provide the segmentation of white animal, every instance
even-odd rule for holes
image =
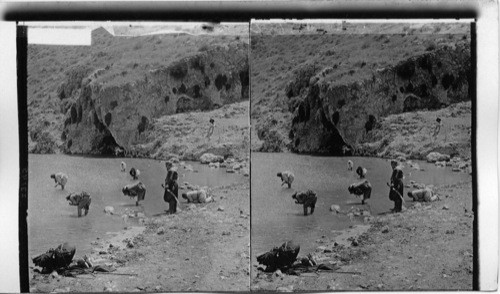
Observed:
[[[121,164],[121,172],[125,172],[126,170],[126,163],[122,161]]]

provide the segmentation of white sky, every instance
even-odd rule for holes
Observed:
[[[174,33],[203,34],[207,33],[201,29],[203,24],[211,24],[206,22],[24,22],[20,24],[28,26],[28,44],[34,44],[57,45],[91,45],[91,31],[96,28],[103,27],[109,31],[112,35],[122,35],[130,35],[137,36],[142,35]],[[248,27],[249,23],[223,23],[217,24],[217,29],[209,33],[214,34],[231,34],[233,31],[237,33],[243,31]],[[235,30],[230,29],[235,28]]]

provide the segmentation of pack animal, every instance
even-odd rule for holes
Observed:
[[[303,205],[304,215],[307,216],[308,214],[308,209],[310,206],[310,214],[313,214],[315,209],[315,205],[317,201],[317,197],[315,192],[311,190],[308,190],[304,192],[296,192],[292,195],[292,199],[296,199],[295,203],[297,204],[301,204]]]
[[[78,217],[82,217],[82,210],[85,210],[85,216],[87,215],[90,208],[91,200],[91,196],[87,192],[83,191],[80,193],[73,193],[69,194],[66,198],[67,201],[69,201],[69,205],[73,206],[77,206]]]
[[[141,182],[138,182],[138,183],[125,186],[122,189],[122,193],[126,196],[128,196],[132,198],[137,197],[136,202],[136,206],[140,205],[139,204],[139,201],[143,201],[145,199],[146,189],[145,185]]]
[[[352,184],[348,187],[348,191],[352,194],[353,194],[359,197],[359,196],[363,195],[362,204],[365,204],[365,200],[369,199],[371,195],[372,187],[369,181],[368,180],[364,180],[357,183]]]

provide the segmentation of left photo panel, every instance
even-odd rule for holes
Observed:
[[[28,23],[27,75],[28,159],[28,264],[30,292],[117,292],[250,291],[250,178],[249,63],[248,59],[249,23],[107,23]]]

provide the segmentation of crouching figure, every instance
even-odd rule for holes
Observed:
[[[132,198],[137,197],[136,200],[136,206],[140,205],[139,204],[139,201],[143,201],[145,199],[146,189],[145,185],[141,182],[137,182],[139,183],[127,185],[122,188],[122,193],[126,196],[128,196]]]
[[[64,173],[58,172],[60,173],[52,174],[49,176],[54,180],[56,184],[55,186],[56,188],[59,184],[61,187],[63,191],[67,182],[68,178]]]
[[[348,191],[352,194],[353,194],[359,197],[359,196],[363,195],[362,204],[365,204],[365,200],[369,199],[371,195],[372,187],[369,181],[368,180],[364,180],[357,183],[352,184],[348,187]]]
[[[291,186],[294,180],[294,175],[292,172],[288,171],[284,171],[282,172],[277,173],[277,176],[280,177],[282,182],[281,185],[287,184],[289,189]]]
[[[298,204],[303,204],[304,214],[306,217],[308,214],[308,207],[311,207],[310,214],[314,214],[315,205],[317,201],[317,197],[315,192],[311,190],[307,190],[306,192],[295,192],[292,196],[292,198],[296,200],[295,203]]]
[[[436,194],[434,194],[432,190],[428,188],[424,188],[426,189],[421,189],[408,192],[408,196],[414,200],[412,201],[425,202],[432,202],[440,199],[439,198]]]
[[[194,191],[190,191],[182,193],[182,198],[186,199],[189,203],[205,203],[214,202],[213,198],[209,196],[207,198],[207,194],[205,190],[196,190]]]
[[[79,217],[81,217],[81,213],[82,209],[85,210],[85,215],[87,215],[90,207],[91,201],[91,195],[84,191],[80,193],[73,193],[69,194],[66,198],[67,201],[69,201],[69,205],[73,206],[77,206],[78,216]]]

